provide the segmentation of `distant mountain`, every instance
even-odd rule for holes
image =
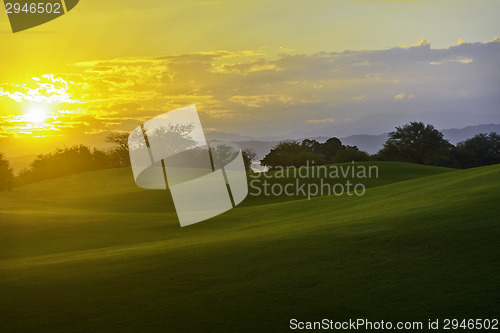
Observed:
[[[381,148],[388,137],[388,134],[382,134],[380,135],[354,135],[342,138],[338,138],[346,145],[357,146],[361,150],[365,151],[371,154],[376,153]],[[247,140],[249,141],[232,141],[237,144],[243,149],[252,149],[257,155],[257,159],[261,159],[268,154],[272,147],[273,147],[282,140],[274,141]],[[329,137],[311,137],[307,139],[312,139],[322,143],[326,141]],[[299,141],[304,140],[301,137]]]
[[[443,136],[453,144],[463,141],[476,135],[482,133],[488,134],[492,132],[500,133],[500,124],[485,124],[483,125],[469,126],[459,129],[454,129],[456,128],[442,130]]]
[[[212,141],[236,142],[242,141],[259,140],[254,137],[247,136],[243,136],[235,133],[213,132],[209,132],[205,133],[207,140]],[[267,141],[267,137],[260,140],[262,140]]]
[[[242,141],[234,142],[243,149],[249,149],[253,150],[256,154],[257,156],[257,160],[259,160],[265,157],[275,145],[276,145],[281,141],[262,141],[253,140],[249,141]]]
[[[485,125],[468,126],[464,128],[456,129],[454,128],[441,130],[445,139],[449,140],[451,144],[457,144],[457,143],[473,137],[478,134],[483,133],[488,133],[493,132],[500,133],[500,124],[483,124]],[[383,146],[388,137],[388,133],[378,135],[354,135],[346,137],[340,139],[344,144],[357,146],[361,150],[365,151],[371,154],[377,153]]]
[[[341,142],[345,145],[356,146],[361,150],[369,153],[370,154],[374,154],[378,152],[382,148],[384,143],[388,140],[388,133],[378,135],[354,135],[342,138],[340,138]]]
[[[41,150],[34,154],[30,154],[22,156],[16,155],[16,151],[23,150],[28,151],[27,147],[32,145],[31,138],[22,139],[16,138],[0,138],[0,152],[4,153],[9,160],[13,169],[17,172],[29,165],[38,154],[53,151],[58,145],[52,144],[49,139],[40,138],[41,147],[45,147],[45,150]],[[245,136],[233,133],[211,132],[205,134],[209,141],[219,141],[234,142],[244,149],[252,149],[257,155],[257,160],[261,159],[277,144],[288,137],[284,137],[272,136],[257,138],[249,136]],[[365,151],[371,154],[377,153],[383,146],[388,137],[388,133],[377,135],[352,135],[338,138],[346,145],[356,146],[361,150]],[[458,129],[454,128],[441,130],[445,138],[454,144],[472,137],[480,133],[500,132],[500,124],[482,124],[484,125],[469,126]],[[110,144],[104,144],[105,138],[109,133],[101,133],[97,135],[88,136],[86,141],[81,143],[103,149],[109,148]],[[297,141],[305,138],[314,139],[320,142],[326,141],[329,137],[324,136],[310,137],[297,137]]]
[[[454,128],[441,130],[445,139],[449,140],[452,144],[456,144],[481,133],[486,133],[495,132],[500,133],[500,124],[483,124],[485,125],[468,126],[464,128],[456,129]],[[354,135],[338,138],[346,145],[356,146],[361,150],[373,154],[377,153],[383,146],[388,137],[388,133],[377,135]],[[252,139],[254,140],[236,141],[232,141],[238,144],[243,148],[253,149],[257,155],[257,159],[262,159],[270,150],[274,146],[282,140],[265,141],[265,140]],[[321,136],[319,137],[309,137],[312,139],[322,142],[326,141],[328,137]]]

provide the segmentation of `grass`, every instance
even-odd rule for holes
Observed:
[[[187,332],[288,331],[289,320],[353,319],[426,321],[433,318],[494,318],[500,310],[500,250],[498,241],[500,234],[500,165],[460,171],[398,163],[379,163],[380,177],[367,182],[367,193],[361,197],[318,197],[313,199],[248,197],[241,206],[215,218],[186,228],[179,228],[168,191],[149,191],[136,188],[129,169],[98,171],[34,184],[0,195],[0,332],[116,332]]]

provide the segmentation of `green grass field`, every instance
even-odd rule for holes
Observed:
[[[436,318],[498,318],[500,309],[500,165],[464,170],[457,170],[400,163],[379,162],[380,177],[366,182],[368,192],[362,197],[326,196],[310,199],[248,197],[242,205],[213,219],[180,229],[168,191],[141,190],[134,184],[130,169],[116,169],[80,174],[21,187],[10,193],[0,193],[0,332],[288,332],[290,319],[309,321],[325,319],[340,320],[361,318],[390,321],[407,320],[426,322]]]

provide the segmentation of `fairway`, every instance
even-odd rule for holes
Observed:
[[[364,318],[376,321],[423,321],[439,318],[497,318],[500,311],[500,165],[461,170],[379,161],[380,178],[366,180],[367,193],[362,197],[326,196],[308,199],[288,197],[249,197],[238,207],[213,219],[180,229],[168,191],[141,190],[134,183],[130,169],[113,169],[80,174],[19,187],[10,193],[0,193],[0,332],[288,332],[290,319],[310,321],[326,318],[337,320]],[[270,180],[283,183],[287,179]]]

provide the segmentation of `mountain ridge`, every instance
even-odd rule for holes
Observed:
[[[261,139],[248,136],[244,136],[233,133],[224,133],[212,132],[205,134],[209,140],[220,141],[228,141],[236,143],[243,149],[250,149],[255,151],[258,159],[263,158],[270,150],[274,146],[280,142],[286,140],[294,140],[313,139],[322,142],[326,141],[329,137],[323,136],[314,136],[297,138],[277,137],[266,137]],[[488,133],[495,132],[500,133],[500,124],[482,124],[480,125],[473,125],[460,128],[441,129],[445,139],[449,140],[454,145],[469,138],[481,133]],[[357,134],[338,138],[346,145],[356,146],[361,150],[368,152],[370,154],[375,154],[380,150],[387,139],[389,133],[372,135],[368,134]]]

